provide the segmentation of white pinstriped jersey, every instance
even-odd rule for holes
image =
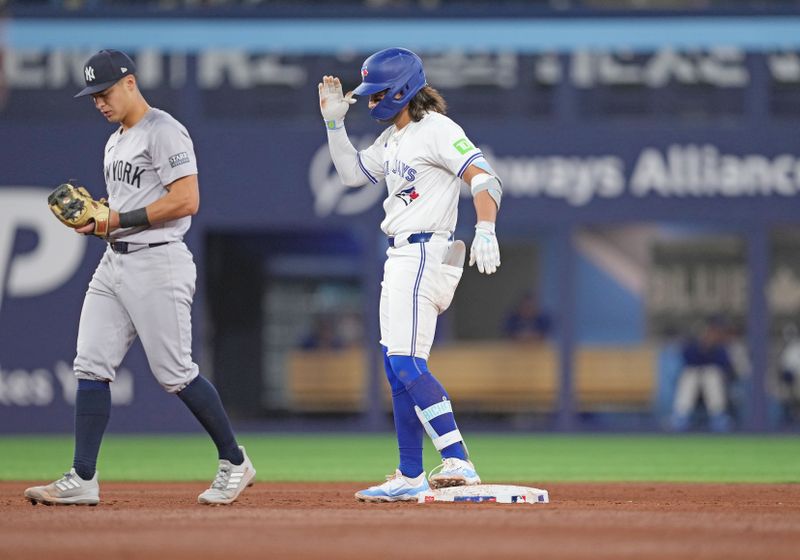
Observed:
[[[380,228],[388,235],[428,231],[454,231],[457,219],[457,210],[463,172],[472,164],[483,159],[483,155],[469,140],[460,126],[446,116],[435,112],[427,113],[419,122],[411,122],[398,131],[394,125],[386,129],[372,145],[358,154],[360,168],[373,184],[385,178],[388,195],[383,205],[386,215]]]
[[[120,128],[111,135],[105,147],[104,168],[109,205],[114,211],[125,212],[147,206],[167,194],[166,186],[183,177],[197,174],[197,165],[192,141],[185,127],[165,111],[151,107],[136,125],[124,131]],[[111,235],[112,239],[138,243],[154,243],[180,240],[190,227],[191,216],[181,218],[144,228],[130,228],[114,230]]]

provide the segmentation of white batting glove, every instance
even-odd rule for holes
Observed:
[[[495,233],[495,223],[487,221],[480,221],[476,224],[475,231],[475,235],[471,247],[469,266],[476,264],[479,272],[489,275],[494,273],[501,264],[500,259],[499,245]]]
[[[341,83],[338,77],[328,76],[324,76],[322,82],[318,84],[321,112],[327,128],[332,129],[340,128],[343,124],[344,118],[350,106],[357,101],[350,92],[345,96],[342,89]]]

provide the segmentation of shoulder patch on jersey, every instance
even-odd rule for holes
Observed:
[[[476,148],[469,142],[469,140],[465,137],[460,139],[453,143],[453,147],[462,155],[463,155]]]
[[[190,160],[187,152],[180,152],[169,157],[169,162],[172,168],[176,167],[183,164],[189,163]]]

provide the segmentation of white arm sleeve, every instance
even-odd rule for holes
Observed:
[[[343,184],[350,187],[362,186],[368,183],[376,184],[383,176],[382,170],[376,171],[374,157],[368,157],[376,154],[367,154],[367,152],[373,151],[374,145],[363,152],[358,152],[349,140],[345,128],[342,126],[335,129],[327,129],[328,143],[332,160]]]

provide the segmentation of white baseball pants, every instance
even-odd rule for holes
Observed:
[[[436,328],[437,317],[449,307],[463,272],[463,268],[442,263],[452,242],[445,239],[433,238],[425,243],[412,243],[396,248],[388,248],[384,269],[380,305],[381,344],[388,348],[388,355],[404,355],[428,359]]]

